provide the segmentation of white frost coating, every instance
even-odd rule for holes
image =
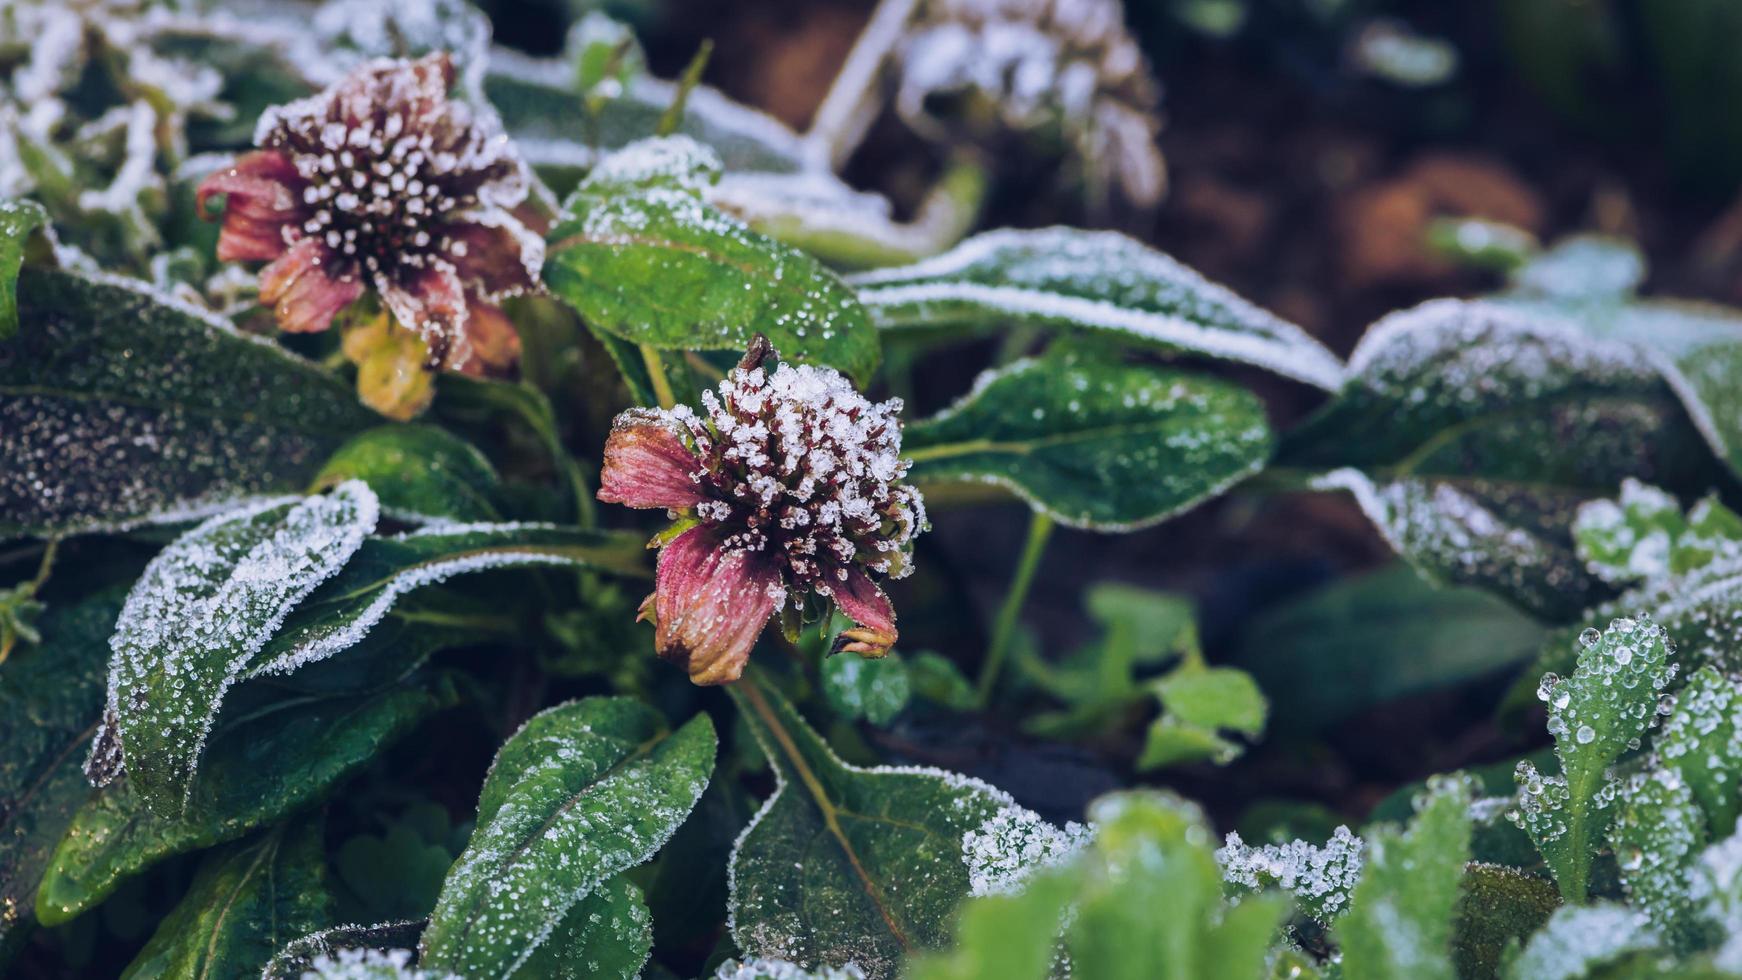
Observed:
[[[714,976],[714,980],[866,980],[866,974],[857,964],[849,962],[839,967],[823,967],[811,970],[785,960],[761,958],[750,958],[741,962],[731,958],[721,964]]]
[[[667,182],[696,193],[718,180],[723,168],[719,155],[712,148],[702,145],[685,134],[639,140],[605,156],[588,175],[582,186],[595,186],[619,183]]]
[[[1093,841],[1091,828],[1076,822],[1068,822],[1062,830],[1028,809],[1018,806],[1007,806],[990,817],[977,828],[962,835],[963,859],[969,870],[971,896],[1019,893],[1034,873],[1065,863]]]
[[[1463,349],[1460,341],[1488,338],[1496,333],[1523,341],[1494,351],[1494,361],[1472,363],[1463,375],[1446,378],[1445,383],[1471,393],[1470,398],[1497,393],[1521,384],[1523,392],[1507,392],[1511,398],[1530,398],[1540,393],[1532,385],[1551,380],[1555,371],[1597,375],[1649,376],[1632,344],[1593,338],[1569,319],[1543,311],[1528,313],[1501,303],[1439,299],[1388,315],[1373,323],[1351,354],[1345,371],[1349,383],[1383,384],[1379,379],[1408,371],[1452,349],[1478,358],[1484,351]]]
[[[1533,935],[1518,958],[1507,971],[1508,980],[1577,980],[1588,975],[1591,970],[1629,952],[1653,948],[1659,941],[1642,914],[1615,905],[1600,904],[1589,906],[1565,906],[1557,910],[1542,929]]]
[[[971,304],[1010,315],[1123,332],[1159,344],[1251,364],[1330,391],[1342,382],[1345,370],[1336,357],[1302,329],[1277,317],[1166,255],[1119,234],[1057,227],[1038,230],[999,230],[974,236],[947,253],[906,266],[876,270],[848,277],[869,312],[887,330],[905,325],[888,312],[898,307],[917,307],[923,323],[925,307],[934,304]],[[1200,314],[1201,323],[1184,315],[1143,308],[1159,302]]]
[[[1286,843],[1254,847],[1246,845],[1238,833],[1230,832],[1215,857],[1227,882],[1255,890],[1275,886],[1294,894],[1317,920],[1325,923],[1343,913],[1363,868],[1366,843],[1346,826],[1338,826],[1324,846],[1313,845],[1299,839]]]
[[[278,630],[289,610],[346,563],[378,521],[379,503],[367,484],[354,480],[340,484],[330,494],[307,498],[267,498],[210,519],[159,552],[128,595],[110,641],[112,652],[103,735],[95,740],[87,771],[99,785],[113,778],[125,763],[125,744],[142,736],[141,726],[168,728],[150,733],[168,740],[169,768],[191,793],[191,776],[224,695],[246,664]],[[278,508],[288,508],[263,537],[249,522]]]
[[[365,948],[335,950],[321,955],[312,961],[308,970],[302,973],[300,980],[460,980],[456,974],[426,971],[411,965],[413,953],[410,949],[381,950]]]

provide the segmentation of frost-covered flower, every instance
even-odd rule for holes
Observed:
[[[634,409],[619,415],[606,444],[599,499],[640,508],[665,508],[679,521],[666,535],[658,563],[656,590],[641,607],[655,621],[657,650],[663,658],[686,667],[695,684],[721,684],[738,679],[761,629],[785,602],[796,612],[812,594],[831,601],[856,624],[837,639],[837,649],[875,657],[885,655],[897,638],[894,610],[872,574],[900,578],[910,571],[911,540],[926,524],[920,492],[901,481],[910,464],[900,458],[899,399],[872,404],[835,370],[811,366],[761,366],[772,351],[761,337],[715,392],[703,393],[704,411]]]
[[[954,133],[960,120],[947,124],[933,117],[936,96],[973,96],[1006,127],[1025,132],[1052,127],[1065,136],[1102,186],[1116,185],[1133,204],[1147,207],[1159,202],[1166,188],[1165,163],[1156,145],[1160,90],[1139,47],[1126,28],[1120,0],[929,0],[900,48],[901,70],[896,106],[902,117],[923,130]]]
[[[339,312],[372,288],[399,324],[418,333],[430,348],[430,364],[474,373],[509,367],[518,356],[519,339],[495,303],[536,287],[543,258],[543,241],[528,225],[529,172],[493,118],[474,114],[464,102],[448,99],[455,73],[447,55],[438,53],[415,60],[372,60],[320,94],[266,111],[255,129],[258,149],[204,180],[197,195],[201,208],[215,194],[227,200],[218,247],[220,260],[270,261],[261,273],[261,300],[274,305],[280,328],[298,332],[325,330]]]

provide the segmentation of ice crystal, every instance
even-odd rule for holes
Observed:
[[[1649,587],[1715,562],[1742,558],[1742,519],[1713,497],[1702,500],[1684,514],[1679,501],[1669,493],[1631,478],[1624,480],[1617,500],[1595,500],[1581,506],[1573,530],[1579,553],[1589,568],[1604,580],[1621,586],[1643,583]]]
[[[445,51],[455,61],[462,90],[472,97],[481,99],[483,77],[488,64],[491,29],[487,16],[465,0],[326,0],[315,13],[312,24],[319,56],[302,62],[318,85],[330,84],[363,63],[379,58],[414,58]]]
[[[714,975],[714,980],[866,980],[866,973],[855,964],[850,962],[839,967],[825,966],[814,969],[808,969],[785,960],[766,958],[751,958],[743,961],[729,959],[722,963]]]
[[[1005,127],[1023,132],[1049,128],[1062,130],[1102,187],[1117,186],[1128,200],[1144,208],[1158,203],[1166,188],[1165,164],[1156,145],[1160,90],[1138,45],[1125,28],[1123,6],[1116,0],[930,0],[899,49],[900,73],[896,110],[920,131],[942,137],[960,128],[957,119],[947,122],[934,115],[939,96],[972,95],[986,103]]]
[[[1677,948],[1686,952],[1705,943],[1704,928],[1696,919],[1689,889],[1690,869],[1707,837],[1704,815],[1697,806],[1686,782],[1673,769],[1659,769],[1629,776],[1618,789],[1618,814],[1608,833],[1625,892],[1632,907],[1645,913],[1652,925]]]
[[[412,965],[413,951],[406,949],[381,950],[365,948],[335,950],[318,956],[301,976],[301,980],[460,980],[452,973],[425,971]]]
[[[963,858],[969,870],[970,895],[1017,894],[1033,874],[1071,859],[1092,841],[1092,829],[1072,821],[1060,829],[1026,808],[1008,805],[990,817],[977,828],[964,834],[962,841]]]
[[[1320,847],[1299,839],[1285,843],[1256,846],[1247,845],[1238,833],[1230,832],[1214,855],[1229,883],[1253,890],[1275,886],[1292,893],[1308,913],[1321,922],[1328,923],[1346,911],[1350,894],[1361,877],[1366,843],[1346,826],[1338,826],[1329,841]]]

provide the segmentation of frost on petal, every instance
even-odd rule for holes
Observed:
[[[598,500],[640,508],[686,509],[704,500],[693,476],[701,465],[676,428],[667,422],[659,413],[647,410],[632,410],[617,417],[605,445]]]
[[[259,151],[242,155],[231,167],[214,172],[202,181],[196,192],[196,206],[202,217],[208,217],[208,200],[216,194],[226,198],[216,255],[221,261],[269,261],[278,257],[286,248],[284,228],[297,220],[301,209],[298,193],[303,181],[288,157],[275,151]]]
[[[429,347],[432,365],[463,364],[470,356],[470,347],[466,332],[469,309],[461,281],[452,268],[438,265],[427,268],[404,283],[378,276],[376,284],[386,305],[400,325],[419,334]]]
[[[461,217],[466,219],[444,227],[440,232],[449,242],[448,259],[467,286],[487,299],[498,300],[538,288],[544,253],[544,241],[515,218],[503,211]]]
[[[321,262],[319,245],[314,239],[303,238],[261,272],[260,298],[263,302],[273,304],[276,321],[281,329],[290,332],[320,332],[328,328],[336,314],[360,296],[363,288],[360,282],[333,279]]]
[[[724,684],[739,679],[759,634],[783,596],[776,567],[752,552],[724,550],[718,537],[708,528],[692,528],[665,546],[659,557],[654,605],[658,655],[688,670],[692,682],[702,685]]]
[[[898,638],[893,606],[880,587],[860,568],[848,568],[846,579],[831,589],[836,606],[855,623],[855,627],[842,632],[836,643],[836,652],[850,652],[872,657],[885,656]]]

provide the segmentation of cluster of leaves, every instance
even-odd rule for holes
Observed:
[[[138,62],[170,40],[229,109],[178,136],[206,155],[241,151],[247,129],[214,124],[330,81],[367,56],[452,51],[464,96],[503,120],[553,208],[540,294],[508,307],[526,351],[519,383],[444,376],[427,422],[383,424],[333,371],[333,337],[259,338],[251,287],[212,265],[180,150],[148,154],[148,234],[112,241],[38,174],[0,214],[0,537],[25,540],[5,567],[41,562],[0,597],[0,962],[21,954],[39,924],[62,949],[145,883],[174,885],[127,976],[750,977],[1646,976],[1742,973],[1742,580],[1742,519],[1727,508],[1742,462],[1742,313],[1636,299],[1642,263],[1616,242],[1577,240],[1519,262],[1508,290],[1485,301],[1439,300],[1377,322],[1345,363],[1303,331],[1127,236],[1065,228],[966,234],[972,217],[901,224],[833,174],[830,149],[698,86],[650,77],[627,31],[594,17],[580,23],[560,60],[491,52],[481,15],[457,1],[408,6],[334,0],[313,21],[132,31]],[[997,334],[1005,350],[951,406],[907,424],[903,451],[942,524],[957,506],[1014,499],[1035,523],[977,684],[959,651],[829,658],[831,622],[792,643],[770,636],[747,677],[712,699],[653,669],[634,605],[654,571],[642,534],[600,529],[590,490],[602,419],[619,408],[695,401],[759,334],[788,358],[901,391],[919,357]],[[1056,826],[991,784],[939,769],[880,765],[906,716],[1020,715],[1025,736],[1093,743],[1138,771],[1216,772],[1273,724],[1300,731],[1376,701],[1513,666],[1542,649],[1512,707],[1546,703],[1554,750],[1517,763],[1517,789],[1444,775],[1325,842],[1215,840],[1196,805],[1148,790],[1101,797],[1083,825]],[[1100,637],[1058,657],[1013,626],[1051,526],[1120,534],[1164,521],[1234,490],[1347,491],[1404,560],[1445,589],[1403,572],[1335,586],[1256,625],[1232,667],[1206,658],[1190,601],[1105,583],[1085,596]],[[1248,377],[1318,389],[1324,408],[1292,431],[1276,432]],[[478,802],[429,774],[478,756]],[[433,811],[435,830],[379,825],[383,812]],[[944,191],[974,196],[991,174],[946,175]]]

